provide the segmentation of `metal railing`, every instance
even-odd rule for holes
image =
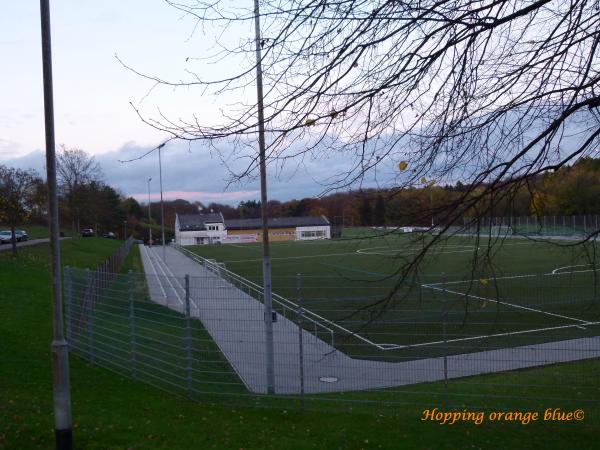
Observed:
[[[260,301],[263,294],[263,287],[227,269],[224,263],[220,263],[215,260],[204,258],[177,244],[171,244],[174,248],[203,266],[208,270]],[[351,330],[310,310],[303,309],[303,318],[313,325],[314,333],[317,336],[319,327],[330,335],[329,344],[335,346],[336,341],[334,336],[336,332],[345,337],[355,339],[363,343],[383,351],[399,348],[396,344],[379,343],[367,338],[359,333]],[[294,319],[298,314],[298,304],[274,292],[272,294],[273,302],[275,307],[279,306],[283,312],[284,317]],[[303,326],[307,328],[307,323],[303,322]]]
[[[220,263],[214,260],[204,258],[176,244],[172,244],[174,248],[203,266],[208,270],[259,301],[263,298],[263,287],[227,269],[224,263]],[[304,311],[304,319],[313,324],[315,336],[319,327],[329,335],[329,344],[333,346],[335,342],[333,327],[346,334],[353,334],[352,332],[310,311]],[[298,313],[298,305],[291,301],[275,293],[272,293],[273,303],[275,307],[280,307],[281,314],[286,318],[294,320]]]

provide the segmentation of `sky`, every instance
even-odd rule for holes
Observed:
[[[118,162],[140,156],[166,139],[168,135],[142,123],[130,102],[149,115],[160,111],[178,117],[193,113],[204,123],[211,123],[218,108],[234,103],[235,99],[223,96],[218,104],[195,89],[153,88],[153,84],[123,67],[115,56],[139,71],[168,79],[183,79],[186,69],[201,71],[205,77],[220,78],[227,66],[206,65],[198,56],[212,51],[202,33],[194,28],[194,23],[161,0],[63,0],[51,2],[55,128],[57,144],[80,148],[93,155],[101,164],[106,182],[126,195],[142,200],[147,199],[149,177],[152,198],[157,198],[159,190],[158,158],[156,154],[133,163]],[[5,2],[0,18],[0,56],[3,68],[0,73],[0,164],[23,168],[33,168],[45,175],[45,154],[39,2]],[[214,201],[236,205],[239,201],[259,198],[259,184],[255,178],[229,185],[228,169],[200,143],[171,142],[163,150],[163,190],[166,199],[180,198],[207,203]],[[268,180],[270,198],[282,200],[317,195],[324,190],[319,182],[343,165],[343,161],[330,161],[326,164],[308,160],[297,170],[293,164],[282,170],[272,170]],[[229,39],[246,39],[252,32],[241,28],[238,36],[228,36]],[[229,163],[239,168],[236,161]]]

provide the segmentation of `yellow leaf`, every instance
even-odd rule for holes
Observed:
[[[489,282],[489,280],[485,278],[482,278],[479,280],[482,285],[486,286]]]
[[[401,161],[398,166],[400,171],[404,171],[407,167],[408,165],[406,161]]]

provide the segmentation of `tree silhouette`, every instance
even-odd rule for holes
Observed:
[[[17,226],[22,225],[33,209],[36,202],[37,187],[41,184],[41,180],[38,174],[33,170],[24,170],[12,168],[0,164],[0,221],[7,223],[9,225],[12,236],[12,250],[13,256],[17,256],[16,237],[15,232]]]
[[[69,207],[69,211],[71,218],[73,235],[80,229],[80,211],[83,201],[82,195],[84,187],[93,182],[99,183],[102,178],[102,172],[99,163],[91,156],[84,151],[78,148],[67,148],[64,144],[60,146],[60,151],[57,156],[57,170],[58,180]]]

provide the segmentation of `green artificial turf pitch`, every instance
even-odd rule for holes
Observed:
[[[596,244],[577,245],[572,241],[553,241],[545,242],[519,238],[498,239],[465,237],[446,238],[434,244],[408,277],[401,276],[408,265],[433,238],[422,234],[393,234],[370,236],[363,233],[361,237],[339,240],[271,243],[273,292],[297,305],[301,299],[306,311],[303,325],[350,355],[374,359],[403,360],[518,346],[600,335],[600,293],[595,262]],[[262,244],[229,244],[187,247],[199,255],[224,263],[228,270],[262,286]],[[275,309],[295,320],[293,308],[281,308],[275,296]]]

